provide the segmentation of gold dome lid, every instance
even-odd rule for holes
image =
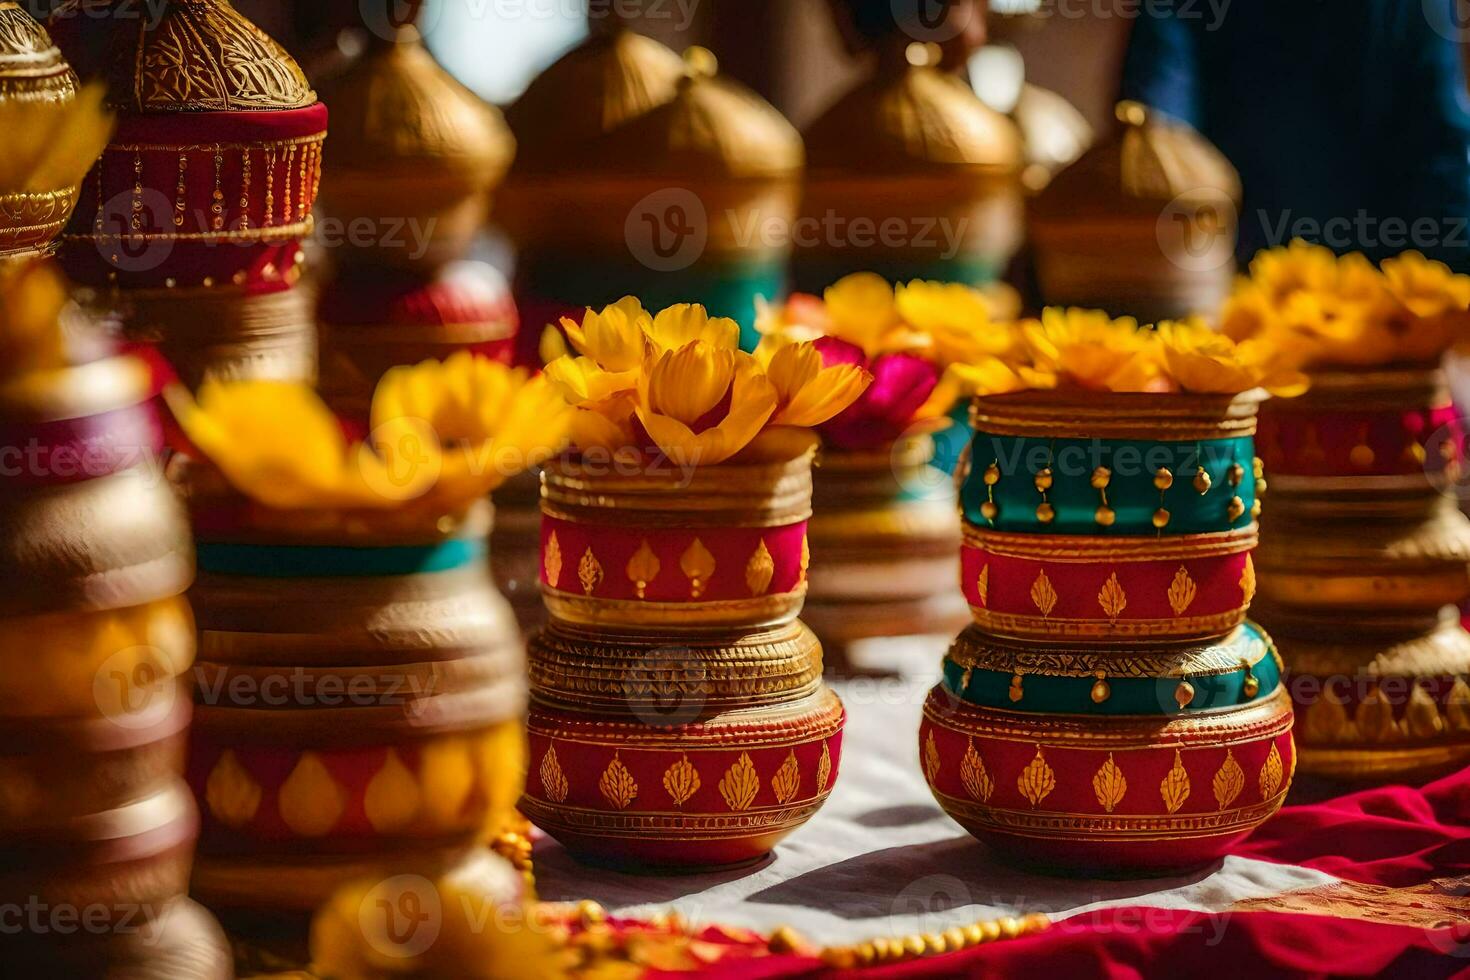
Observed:
[[[674,98],[686,66],[677,54],[659,42],[620,26],[594,35],[549,66],[505,113],[518,147],[513,173],[532,175],[599,169],[603,159],[597,146],[606,135],[623,124]]]
[[[6,0],[0,3],[0,99],[35,101],[66,101],[74,97],[78,86],[77,78],[46,30],[16,3]]]
[[[500,112],[453,78],[424,46],[417,30],[408,25],[393,39],[370,44],[364,55],[323,87],[322,95],[331,110],[332,138],[324,147],[330,177],[346,170],[369,174],[430,176],[430,171],[464,177],[473,191],[494,185],[502,178],[514,154],[516,144]]]
[[[800,134],[773,106],[742,85],[716,75],[717,64],[709,50],[695,46],[685,53],[686,75],[678,82],[675,97],[608,134],[603,164],[606,169],[632,171],[639,175],[723,179],[787,177],[802,170],[804,151]]]
[[[137,16],[129,20],[101,17],[87,8],[98,0],[68,0],[50,16],[52,26],[82,35],[91,30],[111,30],[105,70],[114,107],[139,112],[270,110],[300,109],[318,101],[301,69],[286,50],[237,11],[228,0],[164,0],[156,17]],[[78,47],[85,48],[88,42],[79,36]]]
[[[992,172],[1016,172],[1022,167],[1022,143],[1018,129],[1007,117],[986,106],[962,79],[929,65],[934,56],[929,46],[915,43],[907,53],[907,63],[887,66],[843,97],[809,126],[805,133],[809,169],[814,176],[833,172],[896,175],[942,172],[960,168]]]
[[[1187,203],[1190,199],[1240,201],[1240,182],[1236,170],[1217,148],[1191,127],[1151,111],[1137,102],[1120,102],[1116,111],[1119,125],[1110,137],[1094,146],[1072,165],[1061,172],[1033,202],[1037,218],[1059,222],[1135,214],[1154,222],[1163,206],[1174,202]]]

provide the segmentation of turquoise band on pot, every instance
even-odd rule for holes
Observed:
[[[760,337],[754,329],[757,296],[776,302],[786,293],[786,256],[777,254],[757,259],[705,256],[688,268],[669,273],[658,272],[626,257],[619,259],[605,256],[543,255],[527,258],[518,272],[520,289],[540,299],[576,307],[600,308],[630,294],[637,297],[651,313],[678,303],[701,303],[712,316],[729,317],[741,325],[741,348],[753,350]]]
[[[1226,531],[1250,526],[1256,496],[1252,437],[1176,442],[1008,436],[977,432],[972,442],[971,468],[960,493],[965,519],[980,527],[1017,532],[1100,535],[1193,534]],[[1106,486],[1098,490],[1092,484],[1099,467],[1106,468]],[[1169,515],[1161,530],[1155,523],[1155,515],[1162,509]],[[992,466],[997,478],[992,486],[985,481]],[[1042,520],[1043,504],[1050,508],[1051,521]],[[1047,482],[1041,471],[1051,471],[1045,493],[1039,488]],[[1105,507],[1112,513],[1099,519],[1099,509]],[[1155,480],[1170,483],[1162,492]],[[987,504],[994,504],[993,515],[987,513]],[[1202,467],[1208,480],[1198,476]],[[1166,479],[1157,471],[1167,469]]]
[[[198,566],[201,571],[219,574],[269,578],[298,578],[399,576],[453,570],[483,559],[487,553],[484,542],[478,539],[456,539],[426,546],[351,547],[297,545],[264,545],[199,542],[197,546]]]
[[[1186,711],[1233,706],[1267,697],[1280,686],[1280,673],[1274,656],[1267,655],[1248,669],[1244,667],[1225,673],[1200,676],[1127,678],[1106,676],[1101,679],[1107,694],[1100,702],[1093,695],[1100,679],[1094,676],[1076,677],[1021,673],[1019,685],[1014,684],[1015,673],[971,668],[965,685],[966,668],[948,659],[943,663],[944,687],[967,702],[984,707],[1025,712],[1104,715],[1171,715]],[[1179,704],[1180,684],[1187,681],[1193,693],[1183,709]],[[1246,694],[1247,676],[1253,677],[1258,687],[1253,695]],[[1012,697],[1012,691],[1020,692],[1019,700]]]

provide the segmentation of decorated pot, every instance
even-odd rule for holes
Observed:
[[[0,548],[6,569],[0,621],[0,905],[33,910],[28,921],[56,928],[23,929],[7,938],[7,964],[30,975],[231,976],[230,958],[217,925],[185,898],[199,818],[181,775],[190,706],[183,680],[195,653],[192,617],[183,596],[193,570],[187,522],[156,469],[163,442],[159,422],[148,403],[151,380],[143,363],[91,350],[76,365],[6,380],[0,387],[0,446],[7,463],[0,475]]]
[[[291,56],[223,0],[168,0],[145,21],[116,7],[102,12],[86,0],[59,6],[48,21],[60,47],[83,72],[105,76],[117,121],[110,143],[82,185],[81,200],[63,239],[62,260],[73,279],[110,293],[130,338],[156,343],[188,384],[197,384],[204,374],[306,380],[315,375],[315,343],[309,304],[291,292],[302,271],[301,240],[309,234],[320,178],[327,113]]]
[[[952,478],[930,464],[934,445],[929,437],[902,440],[889,449],[877,451],[825,451],[814,473],[814,513],[808,528],[813,550],[822,559],[812,571],[803,618],[820,637],[829,662],[841,661],[848,646],[868,638],[920,634],[952,634],[970,620],[964,597],[956,587],[956,550],[961,540]]]
[[[188,777],[204,816],[194,893],[216,907],[259,917],[300,921],[348,879],[399,868],[422,874],[455,869],[508,820],[520,785],[525,691],[523,651],[510,611],[492,587],[485,551],[490,506],[482,504],[460,519],[436,520],[396,513],[303,515],[268,511],[226,491],[215,472],[179,465],[175,476],[187,489],[199,540],[199,577],[193,590],[202,653],[195,674],[196,726],[191,739]]]
[[[1470,763],[1470,639],[1453,608],[1470,595],[1470,522],[1457,510],[1455,494],[1463,478],[1463,434],[1443,376],[1436,366],[1315,373],[1311,390],[1301,398],[1268,406],[1261,419],[1261,453],[1271,474],[1273,504],[1261,536],[1259,615],[1288,648],[1291,667],[1290,686],[1297,705],[1303,771],[1345,781],[1421,780]]]
[[[1257,586],[1252,559],[1260,490],[1253,440],[1260,395],[1170,395],[1037,391],[977,399],[971,411],[976,434],[962,471],[961,504],[965,522],[961,582],[975,618],[945,658],[943,681],[931,694],[919,736],[925,776],[945,811],[1007,858],[1063,873],[1158,874],[1208,864],[1276,810],[1284,800],[1294,763],[1291,704],[1281,680],[1282,665],[1268,636],[1244,618]]]
[[[554,461],[544,468],[541,583],[550,621],[531,641],[530,775],[520,809],[583,861],[641,868],[698,869],[757,861],[812,815],[830,793],[839,765],[844,711],[836,696],[822,683],[822,646],[797,618],[807,588],[807,522],[811,512],[811,452],[775,462],[622,473],[571,458]]]

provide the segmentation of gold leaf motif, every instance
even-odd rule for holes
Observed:
[[[646,588],[657,576],[661,568],[661,563],[645,538],[635,553],[629,560],[625,569],[628,579],[634,583],[636,597],[645,599]]]
[[[800,555],[800,580],[805,582],[810,563],[810,557],[809,540],[805,532],[803,532]]]
[[[278,796],[278,807],[282,819],[293,832],[304,837],[317,837],[327,834],[337,822],[345,806],[344,795],[318,753],[308,751],[303,753],[290,774],[281,787]]]
[[[1110,621],[1115,621],[1125,608],[1127,603],[1126,595],[1115,572],[1113,572],[1103,586],[1098,596],[1098,602]]]
[[[971,738],[968,743],[960,768],[961,781],[970,797],[979,802],[987,802],[994,790],[994,781],[988,772]]]
[[[1268,800],[1275,795],[1281,784],[1283,772],[1282,758],[1277,745],[1273,743],[1271,748],[1259,774],[1258,781],[1263,801]]]
[[[976,583],[978,596],[981,606],[988,606],[988,587],[989,567],[987,562],[982,568],[978,574]]]
[[[1195,599],[1197,592],[1196,585],[1185,567],[1181,565],[1174,577],[1167,593],[1168,601],[1176,616],[1182,615]]]
[[[544,548],[543,561],[545,573],[548,585],[553,588],[558,587],[563,564],[561,548],[555,531],[552,531]]]
[[[1423,687],[1416,684],[1411,689],[1403,723],[1409,737],[1422,738],[1433,738],[1442,734],[1445,727],[1444,719],[1440,715],[1439,706]]]
[[[1398,739],[1402,732],[1393,715],[1393,706],[1376,686],[1364,696],[1358,706],[1354,718],[1360,738],[1372,742],[1389,742]]]
[[[1176,813],[1190,795],[1190,783],[1188,773],[1183,765],[1180,750],[1176,748],[1173,766],[1160,785],[1162,798],[1169,813]]]
[[[1244,786],[1244,774],[1238,762],[1234,759],[1232,750],[1227,749],[1227,756],[1212,780],[1212,787],[1219,809],[1224,810],[1240,795]]]
[[[632,775],[615,752],[613,758],[599,779],[599,790],[609,805],[619,810],[626,809],[638,796],[638,788]]]
[[[831,772],[832,764],[831,756],[828,744],[824,741],[821,755],[819,759],[817,773],[817,788],[818,794],[826,790]]]
[[[560,803],[565,801],[569,792],[568,780],[560,766],[554,746],[549,747],[541,762],[538,770],[545,796],[551,801]]]
[[[697,537],[680,557],[680,567],[685,577],[690,580],[692,597],[697,598],[702,594],[716,568],[716,562],[714,557]]]
[[[417,814],[420,804],[420,791],[416,780],[394,750],[390,749],[382,766],[369,782],[364,795],[363,807],[365,815],[375,830],[387,833],[406,827]]]
[[[1022,795],[1035,807],[1056,787],[1055,774],[1045,760],[1042,748],[1038,744],[1035,756],[1018,777],[1017,786]]]
[[[928,782],[932,784],[937,776],[940,766],[940,759],[932,728],[927,734],[924,747],[923,760],[924,768]]]
[[[762,538],[747,562],[745,570],[745,581],[753,596],[763,595],[769,587],[774,573],[774,560]]]
[[[1253,599],[1256,588],[1256,575],[1252,558],[1248,553],[1239,583],[1243,598],[1243,604],[1249,604]]]
[[[604,571],[589,545],[578,564],[578,577],[586,595],[590,595],[602,583],[604,576]]]
[[[701,781],[696,768],[691,764],[685,754],[667,769],[662,780],[664,788],[675,805],[681,807],[700,789]]]
[[[1055,606],[1057,602],[1058,596],[1052,584],[1043,569],[1038,574],[1030,589],[1030,597],[1043,617],[1047,617]]]
[[[1457,678],[1446,699],[1445,706],[1446,723],[1452,731],[1461,734],[1470,733],[1470,688],[1464,677]]]
[[[1305,720],[1299,719],[1297,724],[1309,740],[1315,742],[1344,742],[1357,740],[1357,727],[1348,716],[1345,703],[1333,688],[1327,687],[1320,698],[1306,709]]]
[[[778,803],[786,804],[796,797],[800,787],[800,775],[799,764],[793,751],[789,751],[788,755],[772,778],[771,785]]]
[[[718,783],[718,789],[731,810],[740,811],[748,809],[752,804],[759,790],[759,779],[753,762],[748,753],[742,752],[738,760],[731,765]]]
[[[1123,798],[1127,789],[1127,781],[1119,766],[1115,762],[1113,754],[1109,753],[1108,758],[1093,776],[1092,783],[1096,798],[1106,812],[1112,813]]]
[[[239,761],[233,751],[226,750],[220,757],[207,779],[205,787],[205,800],[211,814],[225,826],[238,829],[251,821],[257,812],[261,797],[261,788]]]

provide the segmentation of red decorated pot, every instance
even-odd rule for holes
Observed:
[[[1289,653],[1304,771],[1332,778],[1365,781],[1419,781],[1470,763],[1470,638],[1453,609],[1470,595],[1470,525],[1455,504],[1463,477],[1464,437],[1443,376],[1436,366],[1370,371],[1316,373],[1311,391],[1297,399],[1270,403],[1262,418],[1261,452],[1271,473],[1273,503],[1259,553],[1261,620],[1279,636]]]
[[[551,619],[531,641],[531,772],[521,809],[581,859],[639,870],[652,867],[697,868],[745,863],[761,858],[822,805],[836,776],[844,714],[839,701],[821,682],[821,644],[797,618],[805,594],[811,490],[811,452],[794,459],[697,469],[622,473],[570,458],[549,463],[543,474],[542,590]]]

